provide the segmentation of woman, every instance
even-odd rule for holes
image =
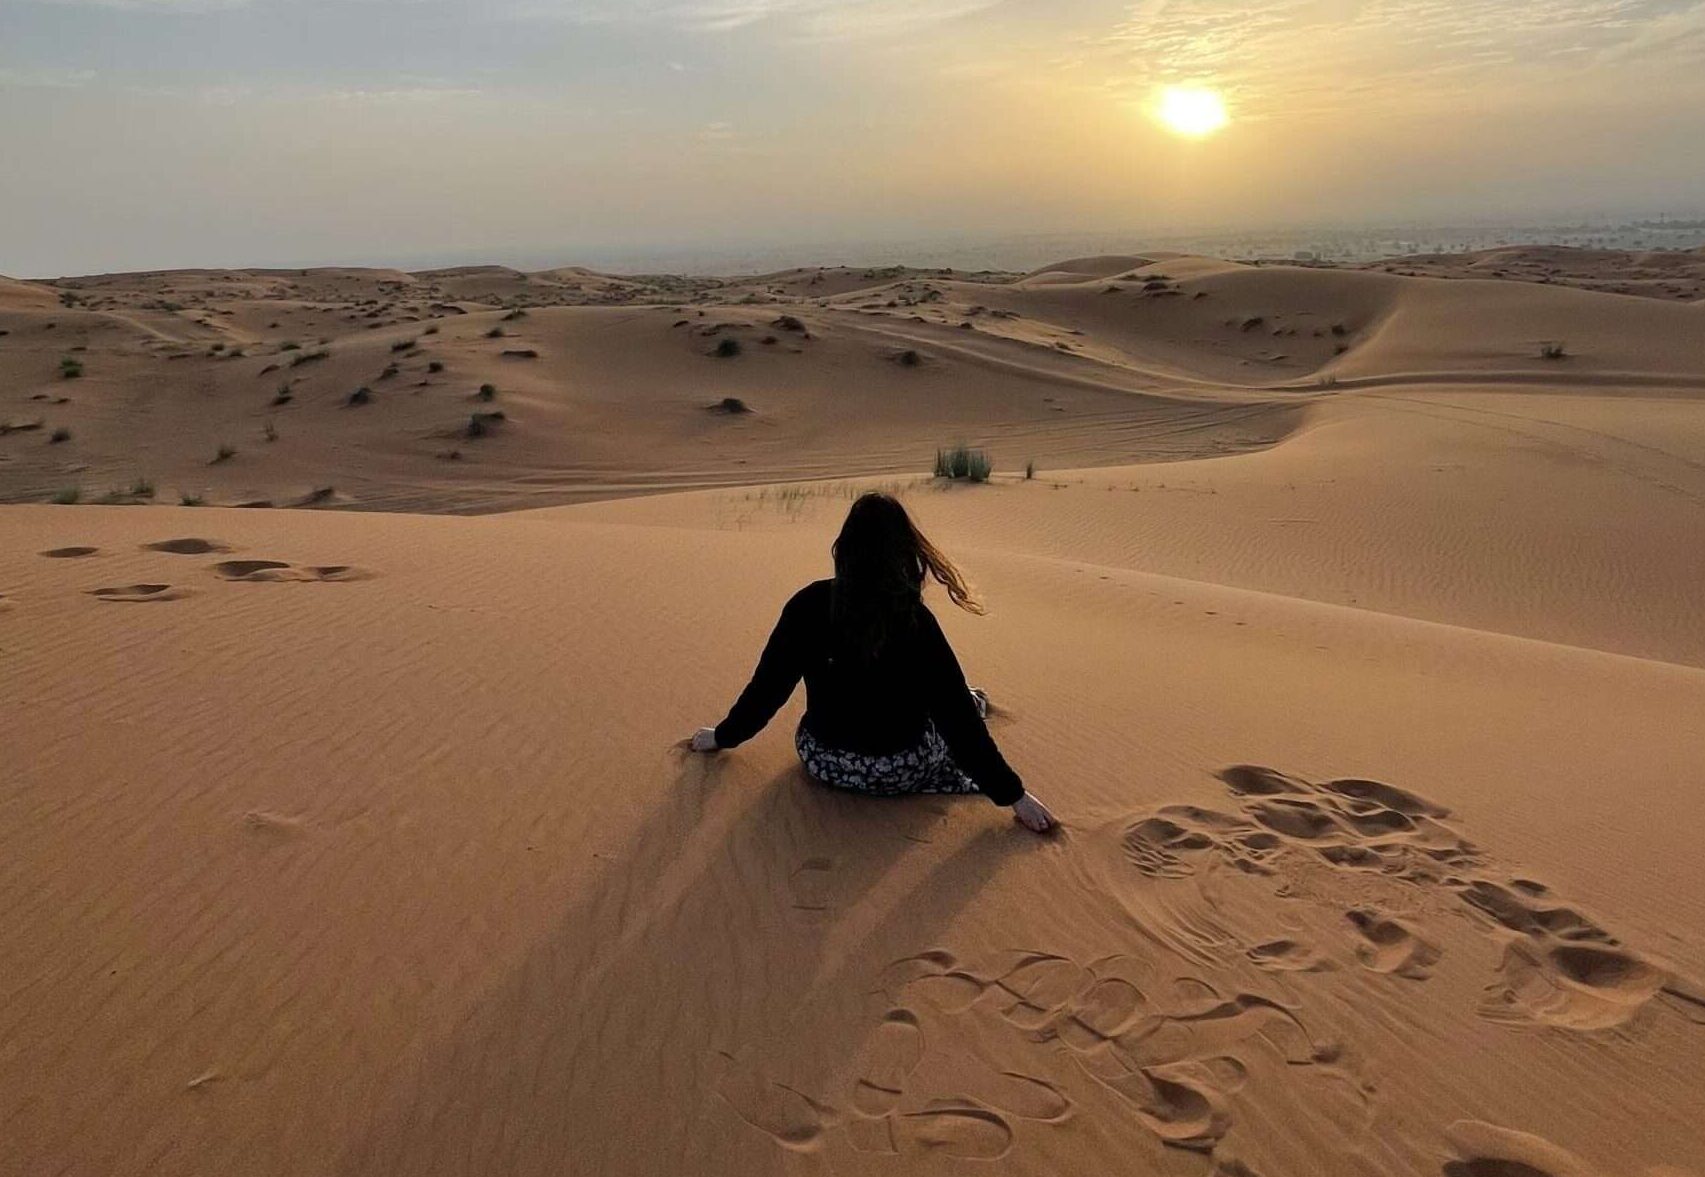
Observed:
[[[968,688],[956,657],[921,595],[927,575],[943,585],[955,606],[981,614],[958,569],[918,530],[901,504],[889,495],[869,492],[854,503],[833,546],[834,578],[809,584],[788,601],[747,687],[719,726],[698,730],[689,743],[698,753],[734,748],[755,736],[787,700],[802,677],[807,685],[807,710],[796,732],[796,749],[809,774],[826,784],[871,794],[980,793],[1013,810],[1015,820],[1039,834],[1052,828],[1056,820],[1006,763],[982,721],[983,697]]]

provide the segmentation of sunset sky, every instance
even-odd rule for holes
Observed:
[[[1694,213],[1705,209],[1705,3],[1676,0],[1375,0],[1277,0],[1237,5],[1198,0],[512,0],[0,0],[0,273],[31,276],[175,265],[370,263],[529,250],[596,250],[676,244],[914,240],[942,234],[1114,231],[1140,234],[1283,225]],[[1183,136],[1154,117],[1164,86],[1186,86],[1222,99],[1230,122],[1210,134]]]

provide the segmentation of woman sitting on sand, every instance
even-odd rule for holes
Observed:
[[[969,689],[954,653],[921,595],[927,574],[944,586],[955,606],[981,614],[958,569],[916,527],[902,505],[890,495],[869,492],[855,501],[833,546],[834,578],[810,583],[787,602],[748,685],[719,726],[700,729],[690,740],[692,750],[705,753],[734,748],[758,734],[805,678],[808,708],[796,732],[796,751],[810,775],[825,784],[876,795],[983,793],[998,805],[1011,806],[1015,819],[1038,834],[1052,828],[1055,819],[1006,763],[983,722],[984,696]]]

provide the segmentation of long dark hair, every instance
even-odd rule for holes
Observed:
[[[943,585],[953,604],[974,614],[984,612],[958,568],[918,529],[901,503],[891,495],[871,491],[855,501],[832,548],[834,567],[833,618],[839,647],[864,662],[879,656],[893,638],[909,632],[916,622],[927,577]]]

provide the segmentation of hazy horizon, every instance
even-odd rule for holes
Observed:
[[[1045,8],[990,0],[505,0],[476,9],[430,0],[0,0],[0,157],[0,273],[33,277],[186,266],[431,265],[437,259],[607,265],[624,256],[763,254],[1043,237],[1154,240],[1274,227],[1547,222],[1696,214],[1704,208],[1705,4],[1668,0],[1552,0],[1539,4],[1269,0],[1228,13],[1207,0],[1066,0]],[[1154,118],[1156,97],[1167,86],[1194,88],[1224,101],[1226,126],[1195,138]]]

